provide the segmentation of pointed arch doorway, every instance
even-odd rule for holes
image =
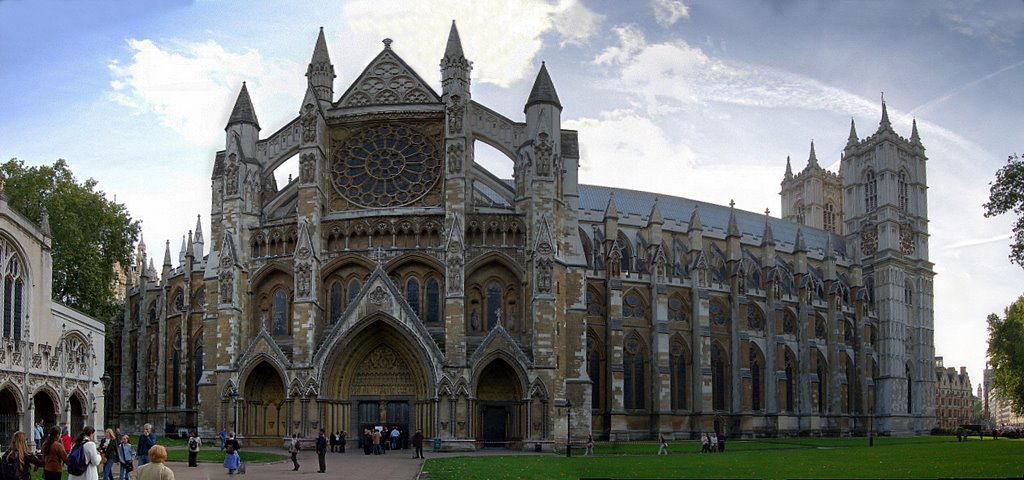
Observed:
[[[503,359],[496,359],[488,364],[481,372],[477,381],[476,396],[477,426],[476,437],[484,448],[503,448],[508,446],[508,442],[519,440],[523,438],[525,407],[522,382],[513,367]]]

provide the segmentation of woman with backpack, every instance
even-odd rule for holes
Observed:
[[[37,468],[43,466],[43,460],[36,454],[29,451],[27,440],[27,436],[24,432],[18,431],[12,436],[10,445],[6,452],[0,460],[0,465],[4,479],[15,480],[29,480],[31,477],[31,465]]]
[[[78,435],[75,440],[72,450],[68,455],[67,461],[68,465],[69,480],[99,480],[99,476],[98,467],[101,462],[101,458],[97,450],[97,446],[93,439],[95,430],[92,426],[86,426]]]
[[[104,438],[100,441],[99,450],[102,454],[103,458],[103,480],[114,480],[113,475],[113,466],[116,461],[117,455],[117,447],[118,441],[112,429],[107,428],[104,433]]]
[[[118,447],[117,454],[117,459],[120,466],[120,480],[130,480],[131,474],[134,468],[134,462],[136,454],[134,449],[130,441],[130,436],[125,434],[121,438],[121,442]]]
[[[54,425],[49,431],[49,433],[42,446],[43,460],[44,458],[43,477],[44,480],[61,480],[64,466],[67,457],[67,453],[61,440],[61,429]]]
[[[228,470],[228,474],[233,474],[240,469],[241,465],[240,457],[238,451],[241,447],[233,431],[232,433],[231,431],[225,444],[225,457],[223,465]]]
[[[198,467],[197,459],[200,448],[202,444],[201,438],[199,436],[197,431],[192,431],[188,440],[188,467]]]

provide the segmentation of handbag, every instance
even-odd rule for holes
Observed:
[[[134,470],[134,466],[133,462],[122,462],[122,468],[127,472],[131,472]]]

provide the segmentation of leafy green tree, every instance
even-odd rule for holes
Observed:
[[[1007,163],[997,171],[995,180],[990,183],[990,197],[988,202],[983,205],[985,217],[992,217],[1012,211],[1018,216],[1013,228],[1014,236],[1009,257],[1012,262],[1024,267],[1024,159],[1016,154],[1008,156]]]
[[[1015,413],[1019,415],[1024,414],[1024,295],[1005,309],[1005,317],[1001,318],[995,314],[990,314],[987,319],[989,334],[987,353],[992,374],[992,387],[998,391],[1001,400],[1008,402]]]
[[[116,314],[122,308],[116,291],[117,280],[130,261],[134,244],[139,234],[140,226],[138,220],[132,220],[124,205],[108,200],[103,191],[96,189],[97,181],[91,178],[80,183],[74,176],[65,160],[59,159],[51,166],[28,166],[16,158],[0,165],[0,175],[4,182],[3,193],[10,206],[34,222],[40,224],[44,208],[48,214],[52,241],[53,275],[52,292],[54,299],[105,322]]]

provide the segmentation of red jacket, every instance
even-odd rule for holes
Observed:
[[[65,449],[65,451],[70,452],[70,451],[72,447],[72,439],[70,435],[66,433],[62,435],[61,440],[63,445]]]

